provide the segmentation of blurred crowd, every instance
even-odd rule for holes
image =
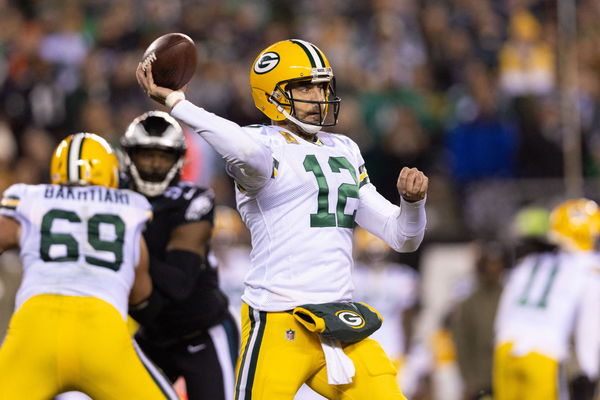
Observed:
[[[361,146],[372,183],[391,201],[397,202],[396,177],[402,166],[418,167],[431,178],[428,206],[429,226],[426,241],[441,244],[394,260],[419,270],[422,281],[420,306],[433,310],[433,322],[421,321],[422,337],[435,338],[436,363],[441,371],[446,361],[456,359],[439,325],[451,305],[473,293],[478,278],[484,284],[481,295],[495,306],[500,290],[500,268],[511,263],[493,240],[503,240],[510,232],[507,222],[520,207],[532,204],[551,206],[564,196],[560,101],[557,0],[298,0],[291,2],[271,0],[0,0],[0,192],[14,182],[37,183],[49,181],[48,167],[52,149],[67,134],[83,131],[98,133],[115,145],[131,119],[155,106],[138,87],[134,72],[146,47],[161,34],[182,31],[195,41],[200,59],[197,73],[190,83],[187,98],[209,110],[243,125],[266,121],[253,104],[248,81],[250,66],[260,49],[281,39],[300,38],[314,43],[327,54],[335,72],[338,93],[342,100],[339,124],[330,130],[350,136]],[[600,31],[600,1],[576,0],[577,36],[573,54],[577,54],[577,97],[581,132],[584,176],[591,180],[600,176]],[[186,177],[215,189],[217,205],[234,206],[232,184],[211,150],[190,133],[191,151]],[[427,280],[434,273],[456,274],[444,281]],[[418,278],[407,271],[402,277],[407,285]],[[415,372],[419,363],[418,348],[412,361]],[[407,299],[402,309],[410,309],[416,300]]]
[[[0,0],[0,173],[0,190],[16,180],[31,183],[48,181],[46,168],[50,150],[64,134],[82,131],[95,132],[114,142],[134,116],[155,107],[138,88],[133,72],[146,46],[161,34],[176,31],[188,34],[197,43],[200,65],[188,91],[191,100],[242,125],[262,121],[262,115],[254,108],[248,86],[249,67],[258,50],[277,40],[296,37],[314,42],[327,53],[336,73],[338,91],[343,101],[340,122],[332,131],[349,135],[361,145],[372,181],[385,196],[396,202],[395,177],[400,165],[417,166],[432,177],[429,239],[462,239],[477,235],[495,236],[498,221],[484,212],[489,199],[515,188],[505,186],[513,178],[562,178],[563,166],[558,87],[557,3],[550,0],[350,0],[338,1],[318,0],[282,1],[142,0]],[[600,174],[600,54],[595,47],[600,38],[600,4],[593,0],[581,0],[577,2],[578,94],[586,178]],[[208,155],[195,165],[194,179],[218,187],[219,203],[232,205],[230,185]],[[522,199],[518,198],[494,209],[493,215],[506,217]],[[201,158],[206,149],[199,148],[195,156]]]

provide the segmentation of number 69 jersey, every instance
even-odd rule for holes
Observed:
[[[53,294],[97,297],[113,305],[126,319],[129,293],[135,277],[134,269],[139,260],[140,253],[139,240],[146,222],[151,215],[151,206],[144,197],[131,191],[94,186],[73,187],[57,185],[33,185],[17,184],[10,187],[4,192],[0,210],[0,214],[15,218],[21,225],[20,249],[24,271],[23,280],[16,297],[16,310],[31,296],[42,294]]]

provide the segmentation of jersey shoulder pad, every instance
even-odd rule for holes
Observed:
[[[185,181],[178,181],[178,182],[168,187],[163,194],[164,198],[170,201],[182,202],[187,203],[196,197],[202,195],[206,195],[214,197],[212,189],[201,187],[191,182]]]
[[[252,135],[263,135],[267,134],[269,126],[265,125],[256,124],[254,125],[250,125],[242,127],[243,130],[248,133]]]
[[[344,146],[350,149],[351,153],[352,153],[356,160],[357,165],[362,168],[361,175],[366,172],[365,166],[365,162],[361,151],[357,143],[353,139],[348,136],[340,134],[335,134],[334,137]]]
[[[344,134],[337,133],[321,132],[318,137],[323,141],[330,141],[336,145],[344,146],[351,148],[353,152],[360,151],[357,144],[348,136]]]
[[[0,210],[5,211],[10,215],[10,211],[15,211],[22,201],[27,198],[27,190],[30,185],[22,184],[13,184],[3,192],[2,197],[0,201]]]
[[[176,184],[169,187],[165,192],[161,201],[160,209],[164,212],[171,212],[174,219],[178,220],[184,223],[189,222],[194,222],[207,219],[212,220],[212,214],[214,206],[214,192],[210,189],[198,186],[192,183],[184,181],[181,181]]]
[[[212,221],[212,217],[214,208],[214,193],[211,189],[197,188],[198,189],[193,195],[189,201],[184,214],[185,221],[190,222],[208,219]]]
[[[181,188],[183,197],[187,200],[191,200],[199,196],[206,196],[214,198],[214,192],[211,188],[203,187],[187,181],[180,181],[177,185]]]
[[[14,196],[20,196],[24,195],[30,185],[25,184],[21,183],[17,183],[10,186],[3,192],[2,197],[2,198]]]

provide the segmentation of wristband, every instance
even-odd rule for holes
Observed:
[[[179,91],[172,91],[165,99],[165,105],[170,108],[173,108],[177,102],[181,100],[185,100],[185,95],[183,92]]]

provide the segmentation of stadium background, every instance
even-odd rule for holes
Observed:
[[[0,2],[0,192],[14,182],[47,183],[51,150],[65,134],[83,131],[96,132],[115,144],[132,118],[155,106],[138,88],[133,72],[147,44],[166,32],[184,32],[196,41],[201,63],[190,85],[187,98],[242,125],[265,121],[254,107],[248,85],[249,68],[258,51],[274,41],[297,37],[316,43],[328,56],[336,74],[338,92],[342,100],[339,125],[330,130],[349,135],[361,146],[372,182],[390,201],[399,201],[394,181],[402,165],[420,167],[431,179],[427,205],[429,226],[421,251],[394,259],[418,271],[422,277],[421,300],[428,316],[421,319],[421,336],[435,331],[452,305],[472,288],[474,263],[482,243],[506,243],[512,239],[511,221],[519,210],[528,206],[551,207],[566,197],[585,195],[598,201],[600,166],[600,50],[600,3],[596,0],[573,0],[571,16],[553,0],[249,0],[29,0]],[[234,206],[232,186],[219,161],[201,140],[189,134],[192,149],[186,177],[215,189],[219,205]],[[16,258],[8,253],[0,261],[0,337],[11,311],[11,294],[19,280]]]

